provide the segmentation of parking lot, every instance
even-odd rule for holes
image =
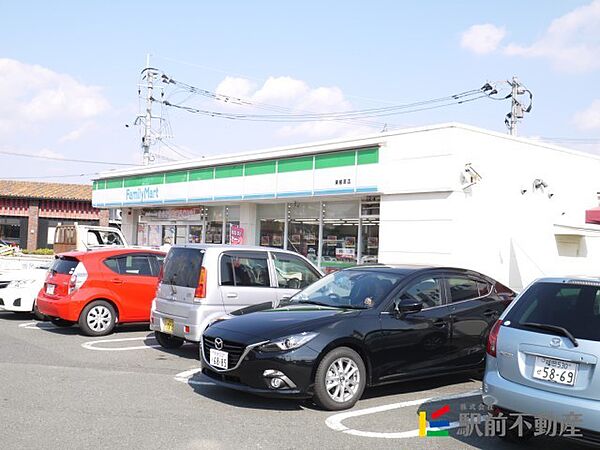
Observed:
[[[51,324],[33,321],[28,314],[0,313],[0,393],[3,448],[174,448],[178,449],[277,448],[498,448],[517,448],[516,444],[506,443],[497,438],[457,435],[458,428],[451,430],[449,437],[418,438],[418,410],[433,411],[446,404],[450,406],[449,420],[456,423],[459,412],[480,406],[479,381],[465,376],[406,383],[369,390],[353,409],[338,414],[318,410],[309,402],[265,399],[217,387],[197,372],[199,366],[195,346],[187,345],[175,351],[161,350],[145,325],[122,326],[116,333],[99,340],[80,335],[77,327],[58,328]],[[573,448],[573,444],[560,439],[539,438],[527,444],[526,448]]]

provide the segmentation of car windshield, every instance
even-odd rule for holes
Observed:
[[[307,303],[340,308],[349,308],[364,309],[374,307],[384,300],[391,290],[397,286],[402,279],[403,275],[395,273],[351,269],[335,272],[314,283],[294,296],[290,301],[296,303]]]
[[[600,284],[592,283],[561,283],[541,282],[532,286],[524,293],[504,320],[510,321],[512,327],[532,331],[556,334],[559,330],[564,336],[565,330],[576,339],[582,339],[600,341]]]

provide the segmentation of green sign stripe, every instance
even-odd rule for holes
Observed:
[[[214,168],[204,168],[206,169],[193,170],[189,172],[189,181],[209,180],[214,178]]]
[[[249,163],[245,163],[245,170],[244,174],[247,176],[269,174],[274,174],[276,171],[276,161],[261,161],[263,162]]]
[[[232,165],[230,166],[221,166],[215,168],[215,178],[220,179],[218,178],[239,177],[243,176],[243,165]]]
[[[449,436],[449,432],[446,430],[431,430],[427,431],[427,436],[430,437],[442,437]]]
[[[342,151],[344,152],[339,152],[317,155],[315,157],[315,169],[327,168],[331,168],[338,167],[355,165],[355,151]]]
[[[105,188],[108,189],[118,188],[122,188],[123,186],[123,179],[107,179],[106,182]]]
[[[153,185],[160,184],[164,184],[164,174],[159,174],[144,176],[140,176],[128,178],[124,179],[124,187],[132,187]]]
[[[183,171],[181,172],[177,172],[167,173],[165,176],[165,182],[168,183],[172,183],[187,182],[188,180],[188,173],[187,171]]]
[[[359,165],[363,164],[367,164],[378,163],[378,153],[379,147],[374,147],[376,148],[371,148],[358,151],[358,163]]]
[[[280,160],[278,162],[278,167],[277,171],[280,173],[305,170],[312,170],[313,166],[313,156],[306,156],[304,157],[292,158]]]
[[[307,156],[288,158],[276,160],[253,162],[232,165],[202,168],[194,170],[136,176],[123,179],[117,179],[97,180],[93,186],[93,190],[143,186],[168,183],[174,183],[222,178],[247,176],[298,171],[308,171],[313,169],[313,164],[316,169],[349,166],[354,165],[357,161],[359,165],[379,163],[379,147],[373,147],[357,150],[350,150]]]

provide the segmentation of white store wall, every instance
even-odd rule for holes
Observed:
[[[585,224],[585,210],[597,205],[596,192],[600,190],[599,180],[600,158],[589,155],[463,126],[452,127],[392,137],[382,151],[382,178],[386,180],[382,196],[380,238],[381,248],[379,261],[390,263],[416,263],[460,266],[481,271],[519,291],[536,277],[556,275],[600,275],[600,232],[599,226]],[[556,232],[584,234],[587,255],[583,257],[559,257],[556,240]],[[481,176],[481,180],[469,188],[462,189],[464,168],[469,162]],[[534,179],[542,179],[549,187],[540,189],[533,189]],[[557,232],[559,225],[568,226]]]

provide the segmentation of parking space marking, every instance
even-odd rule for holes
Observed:
[[[202,370],[201,368],[195,368],[179,373],[174,377],[175,381],[193,385],[215,385],[215,383],[211,382],[200,381],[192,380],[191,379],[194,375]]]
[[[35,329],[39,330],[44,329],[55,329],[60,328],[49,322],[40,322],[32,321],[34,322],[29,322],[21,324],[18,325],[19,328],[28,329]]]
[[[433,401],[451,400],[473,396],[481,393],[480,389],[446,396],[424,398],[408,401],[373,407],[360,410],[346,412],[336,414],[327,418],[325,422],[327,426],[333,430],[356,436],[389,439],[401,439],[415,437],[419,437],[419,429],[399,432],[374,432],[358,430],[347,427],[341,423],[345,420],[352,417],[356,417],[388,411],[401,408],[420,405],[426,402]],[[459,427],[459,422],[451,422],[448,427],[434,428],[430,430],[447,430]]]
[[[98,347],[95,345],[99,344],[119,342],[124,342],[144,340],[156,340],[152,337],[143,336],[145,337],[122,338],[116,339],[105,339],[93,341],[86,342],[81,344],[82,347],[89,350],[104,351],[120,351],[139,350],[144,349],[157,348],[161,345],[156,344],[136,346],[118,347]]]

